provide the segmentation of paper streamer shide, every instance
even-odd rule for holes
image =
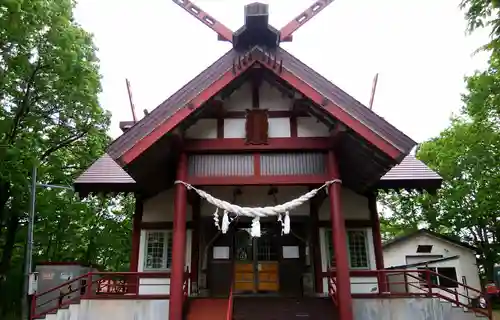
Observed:
[[[341,183],[340,179],[335,179],[326,182],[320,187],[312,190],[305,194],[293,200],[287,202],[280,205],[264,207],[241,207],[216,198],[207,193],[202,190],[196,188],[188,183],[179,180],[175,181],[175,184],[182,184],[189,190],[193,190],[202,198],[216,207],[216,211],[214,213],[214,224],[222,233],[226,233],[230,224],[234,218],[230,219],[228,213],[233,213],[237,216],[244,216],[253,218],[252,220],[251,237],[260,237],[260,218],[273,216],[277,216],[277,220],[282,224],[282,234],[289,234],[290,230],[290,219],[289,212],[305,203],[315,196],[318,192],[334,183]],[[219,227],[219,209],[223,210],[222,224]]]

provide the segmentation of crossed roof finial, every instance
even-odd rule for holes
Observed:
[[[334,1],[335,0],[319,0],[305,10],[299,15],[278,31],[268,23],[269,14],[268,5],[256,2],[245,6],[245,25],[234,32],[197,6],[188,0],[171,0],[217,33],[219,40],[231,42],[235,49],[248,49],[248,47],[259,44],[268,47],[277,47],[280,42],[287,42],[292,41],[292,34],[308,21]]]

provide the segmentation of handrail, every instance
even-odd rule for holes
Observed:
[[[492,320],[492,312],[491,303],[487,300],[487,295],[483,292],[451,278],[447,277],[428,269],[418,269],[414,270],[406,269],[386,269],[382,270],[363,270],[361,271],[351,270],[351,276],[376,278],[376,282],[378,285],[378,291],[364,294],[355,294],[362,297],[421,296],[440,298],[457,306],[465,308],[473,312],[486,316]],[[333,280],[336,276],[336,271],[331,269],[324,275],[328,280],[328,293],[333,299],[335,290]],[[445,279],[456,286],[455,290],[433,283],[431,276],[435,276],[441,279]],[[486,303],[485,307],[471,303],[477,299],[483,299]],[[385,279],[385,284],[387,287],[387,292],[381,292],[381,279]],[[391,281],[390,276],[401,276],[404,281]],[[391,285],[404,285],[406,288],[399,288],[391,292]],[[369,284],[376,284],[373,281],[364,283],[357,281],[356,285]],[[471,293],[476,296],[470,296]]]
[[[233,318],[233,308],[234,296],[235,276],[235,272],[233,271],[229,295],[228,304],[226,315],[226,320],[232,320]]]
[[[43,292],[34,294],[35,299],[36,298],[49,293],[55,291],[73,283],[79,280],[86,278],[88,274],[84,274],[77,277],[67,281],[57,286]]]
[[[329,277],[328,282],[328,293],[332,300],[335,305],[338,306],[338,302],[336,288],[336,279],[332,277]]]
[[[30,318],[31,320],[39,318],[71,304],[77,302],[81,299],[112,298],[116,298],[120,296],[133,298],[140,295],[139,290],[140,279],[145,278],[170,278],[170,272],[90,272],[67,281],[50,289],[32,295],[31,299]],[[183,290],[184,300],[189,294],[189,283],[190,273],[187,269],[183,276]],[[165,284],[146,284],[153,286],[160,286]],[[152,294],[153,298],[158,297],[158,294]],[[160,296],[169,297],[168,293]],[[147,293],[140,296],[149,296]],[[62,290],[63,288],[68,290]]]

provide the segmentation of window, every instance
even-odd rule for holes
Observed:
[[[431,267],[428,268],[416,268],[418,269],[425,270],[427,269],[437,273],[439,275],[433,274],[430,275],[431,281],[434,285],[443,287],[448,288],[454,288],[458,287],[457,276],[455,267],[441,267],[439,268]],[[423,272],[420,276],[423,282],[426,282],[426,276]]]
[[[172,258],[171,254],[172,244],[172,230],[158,230],[156,231],[146,231],[145,256],[144,266],[144,270],[165,270],[170,268]]]
[[[369,263],[367,247],[367,238],[365,230],[355,230],[347,230],[347,242],[348,252],[349,256],[350,268],[355,269],[370,269]],[[328,257],[332,258],[327,260],[328,267],[335,267],[334,254],[332,242],[332,233],[331,229],[327,229],[325,233]]]
[[[417,251],[415,252],[420,253],[431,253],[432,249],[433,246],[431,245],[418,245],[417,247]]]

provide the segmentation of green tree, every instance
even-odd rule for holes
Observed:
[[[460,115],[453,119],[450,126],[437,137],[423,143],[416,156],[444,177],[443,185],[436,195],[409,193],[395,194],[389,193],[383,197],[383,203],[395,214],[386,217],[384,228],[393,234],[409,228],[424,226],[436,231],[450,235],[477,247],[480,251],[480,261],[488,279],[492,276],[493,265],[500,260],[500,221],[498,217],[500,213],[500,131],[499,122],[500,76],[498,72],[498,54],[494,52],[490,61],[490,66],[486,71],[477,73],[467,79],[467,94],[463,95],[464,106]]]
[[[496,50],[500,49],[500,0],[461,0],[460,6],[465,12],[465,17],[468,23],[468,31],[472,32],[479,28],[491,28],[491,39],[490,43],[484,45],[483,49],[489,49]]]
[[[75,22],[72,15],[73,0],[5,0],[0,3],[0,256],[0,318],[4,319],[11,313],[18,314],[22,280],[31,169],[35,164],[38,168],[38,178],[41,183],[70,185],[75,177],[103,153],[110,140],[106,133],[109,129],[110,115],[99,106],[100,78],[92,37]],[[48,260],[69,260],[102,264],[104,268],[120,270],[126,268],[128,261],[131,206],[133,200],[129,197],[110,198],[96,197],[81,201],[70,191],[38,189],[35,228],[35,261]]]

